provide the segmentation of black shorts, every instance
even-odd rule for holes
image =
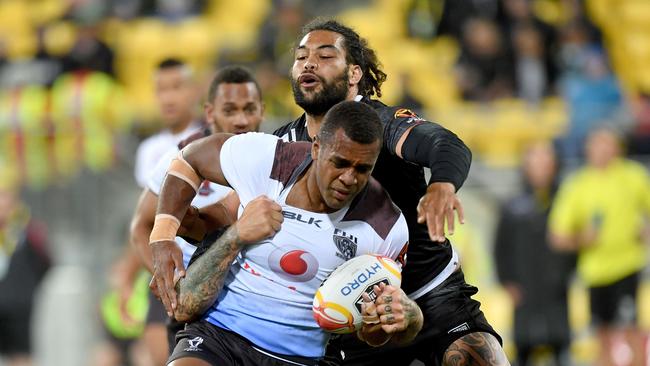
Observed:
[[[17,314],[0,314],[0,356],[11,356],[26,355],[30,354],[31,349],[30,344],[30,314]]]
[[[446,349],[456,340],[469,333],[484,332],[494,335],[502,345],[502,339],[490,325],[480,309],[480,303],[470,297],[479,292],[477,288],[469,285],[465,282],[462,270],[458,270],[436,288],[416,300],[424,315],[424,323],[422,329],[414,341],[406,346],[400,347],[389,344],[378,348],[373,348],[358,340],[354,334],[338,337],[331,340],[328,346],[325,361],[321,364],[328,365],[342,364],[347,365],[410,365],[414,360],[418,360],[428,365],[440,365]]]
[[[177,321],[173,317],[169,317],[161,301],[150,291],[148,296],[149,300],[149,306],[146,319],[146,325],[158,324],[165,325],[167,332],[168,348],[170,355],[176,344],[176,333],[181,330],[183,330],[185,324]]]
[[[165,324],[168,318],[166,311],[162,302],[150,291],[148,293],[148,304],[149,304],[145,322],[146,325],[155,324]]]
[[[639,286],[640,278],[640,273],[637,272],[614,283],[606,286],[596,287],[589,288],[591,313],[593,324],[598,325],[629,326],[636,324],[637,316],[637,290]]]
[[[169,363],[177,359],[187,357],[200,359],[217,366],[246,366],[250,365],[265,366],[314,366],[318,364],[318,360],[292,356],[280,355],[254,346],[251,342],[235,333],[216,326],[206,321],[203,320],[187,324],[184,330],[177,333],[177,344],[168,361]]]

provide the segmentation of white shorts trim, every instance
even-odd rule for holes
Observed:
[[[411,300],[416,300],[425,294],[432,290],[438,286],[444,281],[452,275],[460,266],[459,256],[455,249],[452,246],[452,256],[449,262],[445,268],[435,277],[429,282],[417,290],[413,292],[408,295]]]
[[[286,359],[270,353],[261,349],[251,345],[252,348],[257,351],[265,355],[284,362],[295,365],[302,366],[311,366],[306,364],[305,364]]]

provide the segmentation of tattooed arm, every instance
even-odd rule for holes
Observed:
[[[263,239],[273,235],[280,229],[283,218],[280,206],[275,202],[261,195],[249,203],[244,210],[241,217],[200,257],[188,268],[186,276],[176,284],[176,291],[178,295],[178,305],[174,313],[175,318],[182,322],[189,322],[201,316],[215,301],[224,284],[225,279],[232,263],[237,255],[246,245],[258,242]]]
[[[445,352],[442,363],[443,366],[509,366],[510,364],[503,349],[496,338],[491,334],[483,332],[474,332],[466,335],[458,339],[449,346]]]
[[[176,285],[176,290],[178,294],[178,304],[174,314],[175,318],[181,322],[189,322],[203,314],[215,301],[223,285],[231,264],[244,245],[241,240],[235,226],[231,226],[194,264],[188,268],[186,277],[181,279]]]

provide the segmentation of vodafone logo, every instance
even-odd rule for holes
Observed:
[[[316,276],[319,267],[319,263],[315,256],[305,250],[290,246],[276,248],[270,255],[268,260],[270,269],[283,279],[294,282],[306,282],[312,279]]]

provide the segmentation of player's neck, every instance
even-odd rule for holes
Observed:
[[[318,115],[320,116],[314,115],[306,114],[306,120],[307,130],[309,137],[313,140],[320,128],[324,115]]]
[[[296,182],[291,189],[286,199],[286,204],[311,212],[322,213],[328,213],[334,211],[326,205],[318,188],[315,175],[314,165],[313,163],[307,170]]]
[[[188,116],[188,117],[177,123],[173,124],[169,127],[169,131],[173,134],[175,135],[181,133],[187,129],[189,127],[193,120],[192,116]]]

